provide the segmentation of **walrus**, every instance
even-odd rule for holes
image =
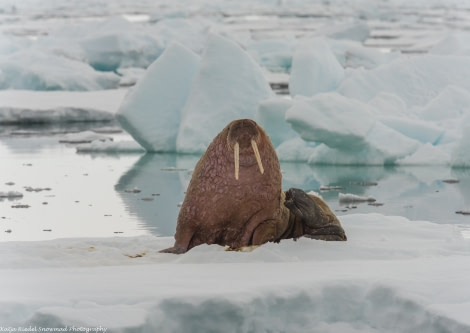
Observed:
[[[282,239],[297,238],[304,236],[315,239],[345,241],[347,238],[340,222],[324,201],[299,189],[292,188],[286,191],[282,191],[282,177],[278,158],[270,139],[266,133],[255,121],[248,119],[233,120],[216,136],[196,165],[178,216],[174,246],[159,252],[181,254],[200,244],[217,244],[234,249],[271,242],[278,242]]]

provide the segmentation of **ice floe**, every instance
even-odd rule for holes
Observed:
[[[375,214],[342,216],[341,220],[349,236],[348,242],[327,242],[304,239],[283,241],[279,244],[270,243],[247,252],[227,252],[223,247],[202,245],[181,256],[162,254],[157,251],[172,244],[172,238],[146,236],[97,239],[69,239],[24,243],[9,242],[0,244],[0,269],[5,287],[0,304],[0,317],[4,326],[79,327],[104,327],[110,331],[143,330],[174,332],[188,331],[205,332],[214,328],[231,331],[247,327],[246,331],[264,329],[276,332],[296,330],[300,332],[321,331],[374,332],[378,330],[410,332],[419,328],[429,332],[467,332],[470,326],[466,312],[470,295],[467,287],[469,244],[456,227]]]

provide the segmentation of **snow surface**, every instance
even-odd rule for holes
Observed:
[[[0,321],[2,326],[81,327],[103,327],[112,332],[147,331],[180,332],[254,332],[311,331],[333,332],[470,332],[469,309],[468,267],[470,244],[456,227],[374,214],[341,216],[341,221],[348,235],[348,242],[327,242],[305,239],[283,241],[279,244],[270,243],[246,252],[228,252],[219,246],[200,245],[184,255],[161,254],[157,251],[172,245],[172,238],[146,236],[123,238],[59,240],[23,243],[9,242],[0,244],[0,268],[3,289],[0,301]]]

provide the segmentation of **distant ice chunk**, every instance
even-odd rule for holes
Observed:
[[[32,49],[17,52],[5,57],[0,57],[0,89],[52,90],[62,90],[81,91],[107,89],[117,88],[119,85],[119,78],[116,74],[96,71],[86,63],[51,54],[48,54]]]
[[[333,40],[331,43],[331,48],[341,65],[345,68],[357,68],[362,67],[367,69],[371,69],[381,65],[387,64],[400,57],[402,55],[397,52],[384,53],[374,48],[366,47],[361,43],[348,40]]]
[[[321,92],[326,92],[335,90],[344,77],[344,70],[331,50],[329,45],[325,39],[315,39],[313,40],[304,40],[299,43],[293,57],[292,64],[291,73],[289,81],[289,88],[291,96],[301,95],[309,97]]]
[[[450,85],[454,85],[469,91],[470,89],[470,80],[466,79],[470,76],[470,57],[445,56],[427,55],[407,58],[404,57],[385,65],[370,70],[358,69],[350,73],[341,83],[338,89],[338,92],[348,97],[360,100],[364,102],[368,102],[374,98],[377,94],[386,92],[396,95],[404,101],[408,108],[416,106],[424,106],[431,100],[439,95],[443,89]]]
[[[298,100],[287,112],[286,119],[301,136],[305,140],[319,142],[323,143],[332,148],[338,148],[342,150],[351,150],[358,151],[368,146],[366,141],[366,137],[375,124],[374,113],[373,109],[367,105],[352,99],[349,99],[336,93],[322,93],[311,98]]]
[[[291,127],[289,123],[286,122],[285,118],[287,110],[293,105],[293,101],[291,99],[280,97],[273,97],[261,102],[255,116],[255,121],[266,131],[275,147],[288,140],[300,136]]]
[[[77,152],[82,153],[142,153],[146,150],[135,141],[121,141],[117,142],[109,141],[94,141],[87,144],[83,144],[76,147]]]
[[[92,22],[80,25],[74,25],[67,27],[63,27],[61,31],[55,31],[51,37],[56,36],[75,40],[84,51],[89,64],[94,68],[101,71],[110,71],[115,70],[120,67],[139,67],[146,68],[160,55],[163,49],[162,45],[147,31],[141,26],[130,22],[122,17],[114,17],[114,18]]]
[[[90,143],[94,141],[113,141],[112,137],[105,136],[91,131],[82,131],[84,132],[74,133],[69,133],[62,136],[59,140],[60,143],[81,144],[82,143]]]
[[[292,38],[284,38],[282,39],[271,39],[251,41],[247,46],[247,52],[263,67],[274,72],[286,72],[290,71],[292,63],[292,58],[297,40]]]
[[[168,46],[160,57],[150,66],[142,79],[129,92],[122,104],[116,116],[124,129],[132,135],[134,139],[148,151],[155,152],[176,152],[176,140],[181,118],[180,114],[187,100],[191,85],[199,67],[200,58],[187,48],[177,43],[173,43]],[[200,126],[207,126],[206,123]]]
[[[200,68],[192,84],[187,102],[182,112],[182,117],[177,140],[177,151],[187,153],[199,153],[204,151],[218,132],[234,119],[245,118],[254,118],[260,102],[274,95],[259,66],[241,47],[232,41],[217,35],[210,35],[202,57]]]
[[[363,21],[353,20],[352,21],[336,24],[331,24],[331,22],[315,30],[315,36],[327,36],[333,39],[345,40],[363,42],[369,37],[370,33],[370,29],[367,23]]]

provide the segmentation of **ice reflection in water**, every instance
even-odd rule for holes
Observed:
[[[338,215],[354,213],[380,213],[388,215],[400,215],[415,220],[426,220],[438,223],[469,224],[470,218],[454,213],[470,206],[470,170],[441,167],[400,167],[326,166],[315,166],[299,163],[280,163],[283,174],[283,188],[297,187],[309,191],[318,191],[321,185],[333,185],[343,188],[340,190],[320,191],[321,195]],[[176,227],[176,222],[179,209],[178,204],[184,200],[184,192],[190,180],[191,172],[200,157],[189,155],[163,154],[146,154],[138,162],[121,177],[116,187],[129,213],[137,217],[144,227],[159,235],[173,235]],[[341,206],[337,197],[340,192],[375,198],[379,204],[360,203],[346,206]],[[150,197],[154,194],[158,194],[151,204],[141,199]],[[450,184],[442,181],[448,179],[459,179],[458,183]],[[129,193],[134,187],[142,191],[138,193]]]

